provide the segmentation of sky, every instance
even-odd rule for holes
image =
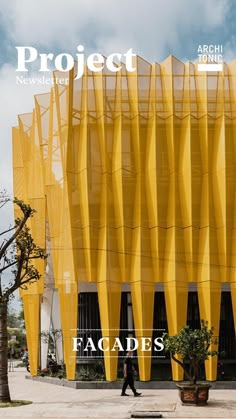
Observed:
[[[0,23],[1,50],[0,57],[0,190],[6,189],[13,196],[12,178],[11,147],[11,138],[12,126],[17,125],[17,114],[31,112],[34,105],[34,95],[49,90],[48,86],[43,85],[29,86],[16,85],[17,50],[15,46],[33,46],[41,53],[49,53],[58,54],[66,51],[75,57],[77,45],[82,44],[85,49],[85,56],[97,51],[106,56],[114,52],[124,53],[131,47],[134,52],[150,62],[161,62],[171,54],[185,62],[197,60],[197,46],[206,44],[223,45],[224,61],[229,62],[236,57],[236,0],[230,0],[127,0],[36,0],[1,0]],[[0,226],[0,231],[11,223],[13,218],[12,207],[9,205],[1,209]],[[38,75],[36,66],[26,76],[33,76]]]

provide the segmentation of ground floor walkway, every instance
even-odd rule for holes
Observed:
[[[179,400],[177,390],[142,390],[142,396],[139,398],[134,398],[129,390],[130,397],[120,397],[120,390],[78,390],[71,388],[34,381],[25,379],[26,370],[21,368],[15,368],[14,372],[9,372],[9,377],[11,396],[13,400],[32,400],[34,404],[12,408],[0,408],[0,416],[6,419],[15,418],[20,418],[24,419],[31,418],[81,418],[79,419],[90,418],[111,419],[116,418],[125,419],[130,417],[132,411],[140,411],[153,410],[158,411],[162,414],[163,418],[232,418],[236,418],[236,390],[211,390],[208,407],[182,406]]]

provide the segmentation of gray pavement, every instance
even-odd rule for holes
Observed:
[[[0,416],[6,419],[17,418],[54,418],[78,418],[83,419],[88,418],[111,419],[115,418],[124,419],[129,419],[133,410],[139,411],[152,410],[160,412],[164,418],[232,418],[236,418],[236,390],[211,390],[210,395],[209,404],[203,407],[189,406],[182,406],[179,400],[177,390],[142,390],[142,396],[139,398],[134,398],[129,390],[130,397],[120,397],[120,390],[78,390],[71,388],[44,383],[25,379],[26,371],[21,368],[15,368],[14,372],[9,372],[9,378],[11,397],[14,401],[20,399],[33,401],[33,404],[19,407],[3,408],[0,409]]]

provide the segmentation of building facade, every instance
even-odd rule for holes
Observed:
[[[152,336],[152,328],[165,328],[172,335],[188,322],[195,326],[202,318],[215,328],[215,335],[225,337],[223,346],[230,358],[235,358],[236,280],[236,60],[224,65],[224,72],[198,73],[197,64],[181,62],[171,55],[161,64],[151,64],[137,56],[135,73],[128,73],[125,68],[114,74],[105,69],[101,73],[92,73],[87,69],[81,79],[74,79],[73,70],[67,74],[56,72],[53,77],[68,77],[68,84],[55,84],[48,94],[35,95],[35,107],[32,113],[20,115],[18,127],[13,128],[14,195],[30,203],[37,212],[30,221],[33,236],[37,244],[48,249],[49,255],[46,270],[43,261],[36,263],[42,275],[41,280],[20,292],[23,299],[32,376],[36,375],[39,361],[39,331],[49,329],[50,325],[63,330],[63,353],[68,379],[75,379],[76,355],[72,350],[73,338],[77,336],[80,329],[95,329],[101,327],[102,335],[114,340],[120,329],[134,329],[135,337]],[[115,380],[117,376],[117,354],[109,350],[103,353],[107,380]],[[151,378],[152,358],[137,350],[140,379],[146,381]],[[213,357],[205,364],[207,380],[215,380],[217,375],[217,357]],[[172,365],[173,380],[182,380],[182,372],[177,365]],[[44,366],[47,347],[42,344],[40,354]],[[59,358],[63,354],[58,343]]]

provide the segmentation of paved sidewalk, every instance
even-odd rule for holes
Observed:
[[[157,410],[166,418],[236,418],[236,390],[212,390],[210,393],[209,405],[203,407],[189,406],[182,406],[179,400],[177,390],[143,390],[141,398],[134,398],[130,392],[130,397],[120,397],[120,390],[77,390],[70,388],[33,381],[25,379],[26,372],[25,369],[19,368],[13,372],[9,372],[9,377],[11,396],[15,400],[19,399],[32,400],[34,404],[12,408],[0,408],[0,416],[6,419],[15,418],[47,418],[60,419],[69,418],[118,419],[128,419],[132,410]]]

